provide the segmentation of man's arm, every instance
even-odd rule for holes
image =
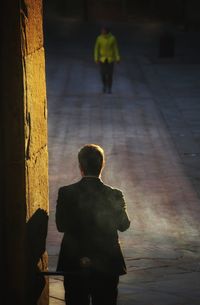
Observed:
[[[94,52],[94,60],[97,64],[99,60],[99,40],[98,36],[95,43]]]
[[[121,191],[117,190],[116,189],[116,193],[115,198],[116,198],[117,218],[117,229],[122,232],[128,229],[130,225],[130,220],[127,212],[126,205],[124,198],[124,197]]]
[[[56,208],[56,212],[55,216],[56,220],[56,225],[59,232],[65,232],[65,222],[66,224],[65,218],[65,214],[63,198],[64,197],[63,193],[63,189],[61,187],[58,192],[58,196]]]
[[[119,62],[120,60],[120,56],[119,52],[118,45],[116,38],[114,36],[114,49],[115,61]]]

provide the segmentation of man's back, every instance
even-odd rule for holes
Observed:
[[[59,262],[58,269],[71,269],[72,265],[76,270],[80,268],[80,258],[87,257],[91,260],[92,266],[100,271],[120,274],[124,274],[126,271],[124,262],[119,243],[117,230],[123,231],[127,229],[130,223],[126,213],[124,200],[121,192],[106,185],[97,177],[84,177],[81,181],[72,185],[60,188],[59,192],[56,215],[56,221],[58,230],[65,233],[62,244]],[[66,263],[66,252],[68,261]],[[64,252],[65,254],[65,263],[64,260]]]

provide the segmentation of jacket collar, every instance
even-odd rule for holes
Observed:
[[[102,182],[101,178],[96,176],[91,176],[87,175],[89,176],[83,176],[81,180],[82,181],[95,181]]]

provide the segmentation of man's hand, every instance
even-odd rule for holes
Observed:
[[[90,267],[92,263],[91,264],[91,259],[87,257],[82,257],[80,260],[80,264],[82,268],[86,268]]]

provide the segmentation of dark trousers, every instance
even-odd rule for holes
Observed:
[[[64,277],[65,301],[67,305],[89,305],[91,299],[93,305],[116,305],[117,303],[119,276],[111,275],[104,275],[95,273],[90,273],[86,274],[72,276],[68,276]]]
[[[112,62],[110,63],[107,61],[103,62],[100,62],[100,69],[101,77],[104,89],[105,88],[106,90],[106,88],[111,89],[112,87],[113,77],[114,63]]]

